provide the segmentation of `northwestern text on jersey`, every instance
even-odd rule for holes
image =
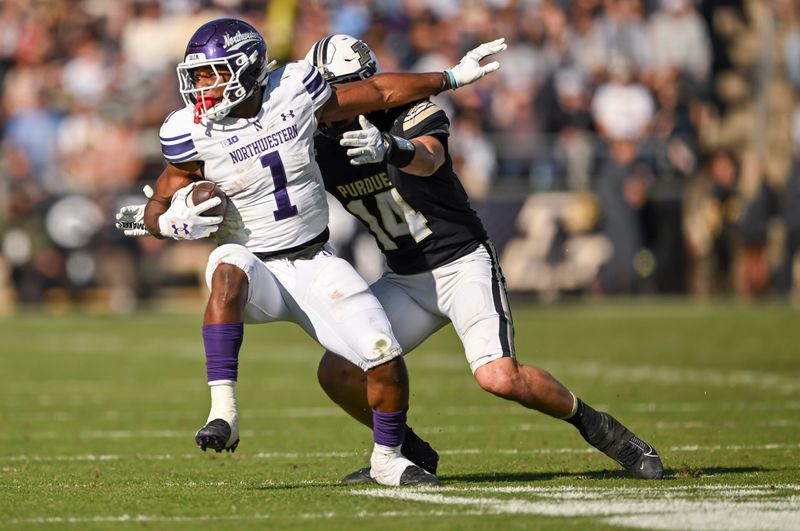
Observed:
[[[244,146],[229,152],[231,159],[234,164],[244,161],[252,157],[297,137],[298,135],[298,130],[295,124],[271,134],[261,137],[250,143]]]

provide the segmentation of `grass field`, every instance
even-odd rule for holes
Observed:
[[[692,304],[678,301],[630,302],[542,307],[515,305],[518,358],[546,368],[593,406],[606,408],[660,450],[667,472],[665,480],[651,483],[627,479],[612,461],[587,447],[573,427],[488,395],[475,386],[454,333],[447,328],[407,357],[413,390],[409,424],[441,451],[440,488],[396,489],[339,485],[339,477],[367,463],[372,435],[333,407],[316,384],[315,371],[320,349],[297,328],[284,324],[248,327],[240,362],[239,393],[243,440],[236,454],[202,453],[193,446],[193,434],[208,414],[208,397],[197,315],[137,315],[126,318],[88,316],[62,317],[28,314],[0,320],[0,422],[0,528],[17,529],[403,529],[613,529],[636,528],[709,530],[800,529],[800,312],[781,305]]]

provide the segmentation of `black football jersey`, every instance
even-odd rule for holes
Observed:
[[[435,136],[445,148],[446,158],[444,164],[432,175],[425,177],[408,174],[393,166],[384,163],[353,166],[344,148],[334,141],[322,135],[316,137],[317,160],[327,189],[347,210],[361,221],[375,238],[391,269],[399,274],[412,274],[426,271],[445,264],[472,252],[487,238],[483,225],[469,204],[467,195],[453,170],[451,158],[448,151],[449,121],[445,113],[427,99],[398,108],[369,114],[368,119],[381,130],[406,139],[424,136]]]

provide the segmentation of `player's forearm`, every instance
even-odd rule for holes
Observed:
[[[175,175],[175,169],[169,165],[156,180],[154,194],[149,200],[145,208],[144,219],[145,228],[154,236],[160,238],[164,236],[161,233],[159,222],[159,217],[168,210],[172,196],[176,190],[180,188],[185,179],[180,175]]]
[[[173,194],[180,188],[189,184],[191,180],[179,172],[172,166],[168,166],[166,170],[160,175],[156,182],[153,196],[149,200],[145,208],[144,219],[145,228],[154,236],[159,238],[163,237],[160,226],[159,221],[160,216],[166,212],[169,208]]]
[[[168,209],[169,204],[151,198],[148,202],[145,208],[144,219],[145,228],[149,233],[158,238],[162,238],[159,223],[159,217]]]
[[[444,162],[444,149],[437,149],[437,146],[431,146],[425,141],[416,138],[411,141],[415,148],[414,157],[408,165],[402,168],[402,172],[418,176],[429,176],[436,172]]]
[[[368,79],[351,83],[345,83],[337,86],[333,97],[337,100],[335,105],[329,105],[323,110],[322,121],[329,122],[349,119],[361,114],[394,107],[422,99],[450,88],[447,76],[442,73],[409,74],[405,73],[385,73],[375,75]]]
[[[380,99],[377,103],[382,106],[372,110],[376,110],[394,107],[429,97],[450,88],[449,79],[443,72],[435,73],[412,74],[404,73],[389,73],[377,74],[365,81],[371,82],[374,88],[379,94]]]

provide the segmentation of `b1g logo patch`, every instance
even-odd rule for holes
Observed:
[[[223,140],[219,143],[220,147],[224,147],[223,148],[236,143],[239,141],[239,136],[235,135]]]

